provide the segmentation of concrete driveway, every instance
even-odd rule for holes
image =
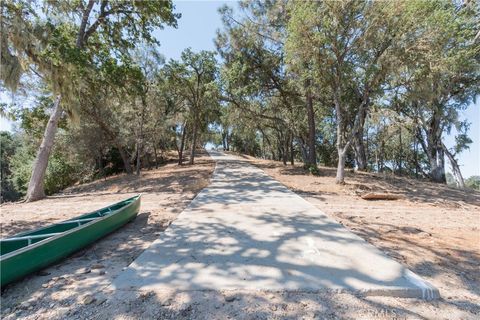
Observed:
[[[261,170],[234,156],[212,151],[211,156],[218,162],[210,185],[199,193],[189,206],[153,244],[130,265],[113,283],[113,287],[120,290],[247,290],[344,291],[375,295],[433,299],[439,296],[438,290],[404,267],[327,216],[311,204],[267,175]]]

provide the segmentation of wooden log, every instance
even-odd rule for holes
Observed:
[[[381,193],[369,193],[361,196],[362,199],[367,200],[396,200],[401,199],[404,197],[402,196],[397,194]]]

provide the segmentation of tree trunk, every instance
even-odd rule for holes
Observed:
[[[454,155],[447,149],[443,143],[442,144],[443,149],[449,160],[452,167],[452,169],[457,185],[458,188],[465,189],[465,183],[459,166],[457,160],[456,160]]]
[[[136,174],[137,176],[140,175],[140,170],[141,162],[140,158],[141,152],[141,142],[137,142],[137,151],[136,168]]]
[[[444,150],[442,147],[442,143],[440,140],[440,144],[437,148],[438,161],[439,173],[441,180],[438,182],[445,183],[446,183],[445,164],[445,155]]]
[[[227,137],[228,133],[224,127],[222,127],[222,146],[224,151],[227,151]]]
[[[293,167],[294,163],[294,158],[295,154],[293,140],[294,140],[293,133],[290,138],[290,162]]]
[[[182,136],[181,140],[181,144],[178,152],[179,156],[178,165],[182,165],[183,163],[183,152],[185,144],[186,132],[186,121],[183,125]]]
[[[338,160],[336,178],[336,183],[339,184],[344,184],[345,172],[345,166],[346,150],[342,150],[339,148],[337,149],[338,153]]]
[[[308,138],[307,142],[308,146],[308,156],[307,160],[309,162],[305,164],[308,166],[311,165],[316,166],[317,163],[316,158],[316,150],[315,145],[316,141],[315,132],[315,116],[313,106],[313,99],[310,91],[309,84],[307,86],[307,95],[306,97],[307,101],[306,105],[307,109],[308,125]]]
[[[419,179],[418,178],[419,165],[418,160],[418,144],[416,135],[413,136],[414,140],[414,154],[415,172],[415,178]]]
[[[427,126],[423,128],[426,135],[426,143],[424,142],[421,133],[418,138],[422,138],[421,142],[424,149],[425,150],[429,160],[431,173],[430,172],[431,179],[435,182],[441,183],[445,183],[446,181],[444,165],[444,155],[443,150],[441,145],[442,143],[441,139],[442,131],[440,122],[441,116],[440,107],[436,107],[429,121]]]
[[[119,143],[118,142],[116,146],[119,152],[121,157],[124,164],[124,167],[127,174],[132,174],[132,170],[127,154],[124,149],[122,145]]]
[[[143,148],[144,138],[143,128],[145,120],[145,111],[147,103],[146,104],[146,99],[145,95],[142,95],[141,100],[142,106],[140,119],[139,130],[139,134],[137,142],[137,155],[136,174],[140,176],[141,162],[141,156],[143,152]]]
[[[197,121],[194,121],[194,123],[192,135],[192,143],[191,147],[190,154],[189,164],[192,165],[194,164],[195,151],[197,140]]]
[[[302,160],[305,166],[308,162],[308,156],[307,147],[303,138],[302,137],[298,140],[300,140],[300,148],[302,159]]]
[[[367,167],[367,162],[365,149],[363,141],[363,139],[356,134],[355,133],[354,144],[355,148],[355,153],[357,169],[359,171],[366,171]]]
[[[346,153],[348,149],[351,140],[345,144],[343,136],[344,135],[343,122],[343,115],[342,108],[339,95],[337,91],[334,91],[334,99],[336,114],[336,121],[337,119],[336,128],[337,142],[336,142],[338,157],[336,180],[336,184],[345,184],[344,179],[345,173],[344,175]]]
[[[359,118],[359,123],[358,130],[354,134],[354,145],[357,168],[357,170],[362,171],[366,171],[367,167],[367,158],[363,139],[364,131],[364,126],[366,118],[366,109],[359,113],[360,120]]]
[[[286,167],[287,163],[288,151],[286,147],[286,146],[285,142],[283,147],[281,147],[282,153],[282,162]]]
[[[158,156],[157,149],[154,142],[153,148],[154,152],[155,164],[155,168],[158,169]]]
[[[427,153],[430,166],[430,176],[432,180],[432,181],[440,183],[445,183],[446,181],[445,173],[443,164],[444,164],[444,159],[443,161],[439,159],[439,157],[443,157],[443,151],[440,156],[440,154],[438,154],[438,150],[435,146],[434,148],[430,143],[426,146],[428,151]]]
[[[430,174],[431,178],[434,182],[438,182],[441,183],[442,181],[442,171],[440,167],[441,166],[438,166],[436,159],[432,159],[430,162],[431,172]]]
[[[402,136],[402,127],[400,127],[399,130],[399,147],[398,164],[398,172],[401,176],[402,173],[403,161],[403,153]]]
[[[44,180],[49,158],[53,145],[58,126],[58,122],[62,114],[62,110],[60,106],[61,95],[58,95],[54,103],[54,108],[46,127],[42,142],[38,151],[34,164],[31,177],[29,183],[26,197],[26,201],[29,202],[39,200],[45,197],[44,184]]]

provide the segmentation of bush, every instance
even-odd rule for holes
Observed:
[[[480,176],[472,176],[465,180],[465,185],[469,188],[476,190],[480,190]]]
[[[62,155],[57,153],[53,153],[50,158],[48,164],[45,181],[45,191],[47,195],[53,194],[62,190],[76,182],[78,179],[77,169],[73,163],[69,163],[67,159]]]
[[[69,159],[67,154],[62,153],[59,149],[54,149],[49,159],[49,160],[44,183],[46,195],[50,195],[60,191],[76,182],[78,179],[78,169],[76,163]],[[35,159],[35,153],[32,149],[25,145],[22,145],[16,152],[14,156],[12,157],[10,165],[12,173],[11,178],[12,183],[15,189],[20,195],[24,196],[27,191],[32,169]]]
[[[0,202],[9,201],[14,201],[20,199],[20,194],[16,190],[11,180],[11,175],[12,175],[10,166],[11,160],[16,151],[18,147],[18,141],[17,137],[9,132],[3,131],[0,134],[0,155],[1,177],[1,191]]]
[[[316,176],[320,175],[320,171],[318,167],[315,165],[310,165],[305,168],[309,171],[309,173]]]

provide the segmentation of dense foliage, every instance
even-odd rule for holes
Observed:
[[[450,162],[457,184],[463,188],[464,184],[456,156],[472,142],[467,136],[468,123],[460,119],[459,112],[471,103],[480,90],[479,82],[480,40],[478,36],[479,8],[470,2],[438,1],[286,1],[243,1],[238,14],[226,6],[222,11],[225,28],[217,37],[218,49],[225,61],[222,71],[227,113],[225,126],[234,149],[259,156],[292,162],[297,159],[309,164],[337,165],[337,183],[343,183],[345,166],[366,170],[429,178],[438,182],[445,182],[445,158]],[[456,133],[456,145],[450,149],[444,145],[445,134]],[[237,119],[232,126],[231,118]]]
[[[404,1],[337,1],[251,0],[239,2],[238,11],[226,6],[219,11],[224,25],[215,38],[217,52],[184,50],[179,60],[164,61],[153,31],[166,26],[175,27],[180,16],[170,1],[138,1],[88,0],[59,2],[57,1],[1,1],[1,95],[14,92],[12,103],[1,103],[2,114],[18,121],[14,133],[1,132],[2,200],[15,200],[25,195],[31,200],[56,192],[74,183],[96,179],[121,172],[129,174],[161,165],[167,151],[177,150],[180,164],[195,162],[195,149],[209,142],[225,149],[290,163],[301,161],[310,173],[318,173],[317,165],[337,166],[337,183],[344,183],[344,168],[391,173],[446,182],[446,165],[451,164],[453,176],[447,177],[460,187],[478,188],[478,177],[463,180],[456,157],[472,143],[468,135],[469,123],[459,115],[480,91],[479,8],[471,2],[410,0]],[[455,134],[456,145],[447,149],[444,141],[447,134]]]

